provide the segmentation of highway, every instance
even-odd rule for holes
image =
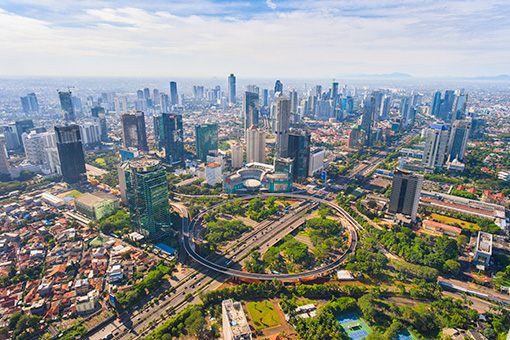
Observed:
[[[351,242],[347,251],[335,261],[322,267],[299,273],[285,274],[268,274],[250,273],[230,268],[225,265],[221,265],[208,260],[195,252],[191,243],[190,233],[192,234],[197,222],[208,210],[204,211],[197,215],[189,224],[187,216],[183,218],[184,222],[182,225],[181,238],[184,247],[187,253],[198,263],[214,271],[238,278],[246,278],[260,280],[297,280],[305,278],[321,276],[323,274],[327,273],[337,267],[344,262],[349,254],[355,251],[357,244],[358,237],[356,229],[360,227],[354,219],[340,207],[334,203],[320,198],[303,195],[296,195],[284,193],[278,194],[273,193],[271,194],[263,194],[244,197],[244,199],[249,199],[257,197],[261,198],[275,196],[286,197],[308,201],[313,201],[326,204],[337,211],[347,221],[346,226],[349,231],[351,238]],[[291,223],[296,221],[291,219],[281,223],[286,227]],[[214,206],[207,210],[216,208]]]

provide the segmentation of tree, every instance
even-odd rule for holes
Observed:
[[[377,203],[373,200],[371,200],[367,202],[367,204],[368,208],[373,209],[377,207]]]
[[[455,261],[458,257],[459,253],[457,242],[445,236],[440,236],[437,240],[435,247],[436,253],[438,257],[444,261],[455,259]]]
[[[447,260],[443,266],[443,271],[454,275],[458,274],[460,271],[460,263],[454,260]]]

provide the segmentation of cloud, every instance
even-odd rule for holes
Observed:
[[[277,6],[274,2],[270,0],[266,0],[266,3],[269,8],[273,10],[276,10]]]
[[[13,5],[0,11],[0,72],[4,74],[22,73],[30,74],[131,75],[209,76],[234,72],[251,76],[313,76],[322,77],[342,73],[379,73],[406,72],[417,76],[440,75],[470,75],[510,73],[510,45],[507,40],[510,33],[510,6],[503,2],[474,0],[464,2],[451,0],[438,2],[380,0],[375,7],[372,1],[365,0],[355,1],[279,1],[277,6],[270,0],[265,3],[253,2],[213,2],[206,0],[183,1],[171,3],[159,0],[148,9],[132,1],[118,1],[114,3],[70,0],[61,6],[72,6],[63,12],[40,6],[35,13]]]

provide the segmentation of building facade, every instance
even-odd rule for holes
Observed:
[[[440,168],[443,164],[445,159],[446,153],[446,149],[448,145],[449,131],[448,126],[444,125],[434,124],[428,129],[427,128],[425,146],[423,160],[423,165],[433,168]]]
[[[125,200],[129,208],[131,220],[138,232],[150,238],[154,238],[158,236],[170,226],[170,217],[168,195],[168,189],[165,169],[161,164],[159,160],[146,156],[142,156],[123,162],[119,167],[119,184]]]
[[[73,125],[63,126],[55,126],[55,131],[61,171],[64,181],[68,183],[75,183],[83,179],[86,172],[84,155],[79,125],[74,124]]]
[[[413,221],[416,219],[417,213],[424,177],[421,175],[414,174],[411,172],[398,170],[394,172],[389,207],[389,212],[395,214],[399,213],[410,216]]]
[[[195,126],[196,148],[196,157],[206,163],[207,155],[211,150],[218,151],[218,128],[217,124],[201,124]]]
[[[247,145],[246,156],[247,154],[246,162],[249,163],[257,162],[260,163],[265,163],[266,154],[265,149],[265,132],[252,126],[246,132],[246,139]]]
[[[162,113],[162,114],[154,117],[154,131],[160,148],[164,148],[166,161],[170,164],[176,164],[174,163],[184,162],[185,155],[184,146],[184,139],[182,117],[180,114]]]
[[[145,122],[144,112],[140,111],[137,111],[133,113],[126,113],[121,115],[121,119],[123,140],[123,144],[124,148],[134,147],[138,149],[146,152],[148,151],[146,131]]]
[[[289,147],[289,140],[290,118],[290,114],[291,104],[290,100],[284,97],[279,97],[276,104],[276,118],[275,123],[276,145],[276,153],[277,157],[288,157]]]

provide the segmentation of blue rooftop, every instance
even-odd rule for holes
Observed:
[[[174,254],[176,251],[177,250],[165,244],[161,243],[158,244],[154,247],[160,250],[170,254]]]
[[[433,124],[429,127],[432,129],[448,130],[448,126],[447,125]]]

